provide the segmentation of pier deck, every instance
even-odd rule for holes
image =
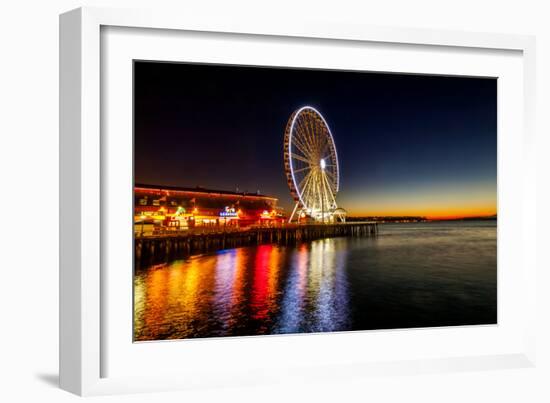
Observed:
[[[138,267],[196,254],[237,247],[274,243],[282,245],[295,245],[296,243],[331,237],[350,237],[375,236],[378,232],[378,224],[374,222],[350,222],[352,223],[295,225],[288,225],[277,227],[252,227],[244,229],[198,228],[188,231],[182,231],[146,236],[136,236],[134,241],[135,247],[135,265]]]

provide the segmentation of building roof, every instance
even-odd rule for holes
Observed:
[[[230,196],[251,197],[255,197],[275,200],[279,200],[277,198],[257,193],[237,192],[224,190],[208,189],[199,186],[195,187],[181,187],[161,185],[145,184],[139,184],[134,184],[134,189],[144,189],[162,191],[182,192],[191,193],[197,193],[205,195],[225,195]]]

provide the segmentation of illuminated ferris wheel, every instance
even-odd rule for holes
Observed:
[[[307,218],[319,222],[332,222],[336,220],[345,221],[345,211],[337,206],[336,195],[339,189],[339,170],[337,153],[333,138],[327,123],[321,114],[311,106],[305,106],[292,113],[286,126],[284,142],[284,159],[287,181],[292,195],[296,203],[289,222]]]

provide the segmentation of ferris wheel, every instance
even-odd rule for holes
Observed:
[[[292,113],[286,126],[284,142],[284,159],[287,181],[292,195],[296,203],[289,222],[307,217],[315,221],[328,223],[337,220],[345,221],[345,211],[337,206],[336,195],[339,189],[339,169],[337,153],[333,137],[327,123],[319,111],[309,106],[305,106]]]

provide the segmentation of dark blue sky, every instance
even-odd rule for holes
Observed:
[[[337,202],[351,214],[366,214],[452,216],[496,213],[497,80],[490,79],[372,73],[146,62],[135,62],[135,182],[181,186],[201,186],[220,189],[259,192],[278,197],[285,208],[290,209],[292,205],[283,166],[283,138],[285,126],[292,112],[302,106],[309,105],[319,110],[331,128],[339,155],[341,184]]]

